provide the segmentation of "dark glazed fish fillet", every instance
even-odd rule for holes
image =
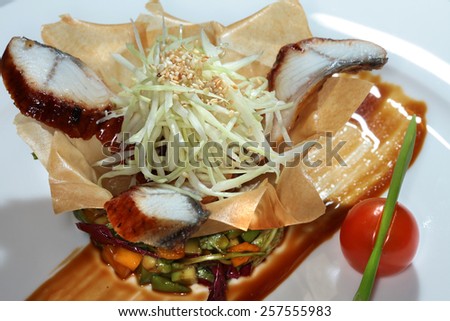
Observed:
[[[295,121],[301,107],[301,102],[311,93],[315,90],[329,77],[336,73],[345,72],[353,72],[364,70],[380,69],[387,61],[387,53],[383,48],[371,42],[353,39],[345,40],[338,40],[319,38],[309,38],[294,44],[288,44],[280,49],[275,63],[268,76],[271,90],[275,90],[278,99],[288,102],[294,102],[295,107],[281,111],[284,126],[288,131]],[[271,134],[272,141],[278,141],[282,136],[280,123],[275,122]]]
[[[202,208],[201,204],[188,196],[166,188],[160,188],[145,186],[136,186],[123,193],[109,201],[105,205],[108,217],[114,230],[122,237],[131,242],[142,242],[151,246],[167,248],[174,248],[184,244],[191,234],[192,235],[207,218],[209,213]]]
[[[97,121],[105,115],[105,111],[112,108],[110,101],[113,94],[93,71],[80,60],[57,49],[26,38],[13,37],[7,47],[2,58],[2,76],[5,85],[16,105],[24,115],[31,117],[47,125],[65,132],[70,137],[87,139],[100,131]]]

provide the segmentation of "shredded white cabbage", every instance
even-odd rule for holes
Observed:
[[[99,184],[104,178],[141,173],[151,184],[166,184],[201,198],[205,196],[224,198],[236,195],[242,185],[265,173],[275,173],[278,177],[282,165],[292,160],[295,155],[296,148],[285,154],[277,153],[270,145],[266,137],[276,119],[280,125],[281,110],[292,107],[292,103],[286,103],[277,99],[274,92],[268,91],[268,80],[263,77],[246,78],[237,71],[256,60],[258,55],[250,56],[235,62],[222,63],[223,48],[212,44],[203,30],[199,37],[182,38],[182,28],[179,37],[164,34],[147,52],[136,35],[137,47],[128,46],[129,51],[139,60],[139,66],[120,55],[113,55],[116,60],[135,75],[131,87],[122,86],[123,90],[113,101],[118,108],[105,116],[103,120],[118,117],[124,117],[120,141],[127,151],[120,163],[112,167],[110,171],[100,177]],[[284,141],[290,141],[287,129],[282,129]]]

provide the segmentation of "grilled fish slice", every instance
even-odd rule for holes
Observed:
[[[192,235],[207,218],[209,213],[202,208],[201,204],[188,196],[166,188],[143,186],[132,187],[132,188],[107,202],[105,206],[109,220],[114,230],[122,237],[128,241],[133,242],[142,242],[151,246],[167,248],[176,248],[184,244],[191,234]]]
[[[13,37],[9,43],[2,57],[2,76],[5,85],[16,105],[24,115],[31,117],[47,125],[61,130],[71,137],[87,139],[99,132],[97,121],[104,116],[106,110],[112,109],[111,99],[113,94],[93,71],[80,60],[57,49],[23,37]]]
[[[268,76],[271,90],[275,90],[277,98],[286,102],[293,102],[295,107],[281,111],[283,121],[282,125],[288,130],[292,127],[302,107],[301,103],[308,95],[316,90],[329,77],[336,73],[345,72],[353,72],[364,70],[380,69],[387,61],[387,53],[383,48],[371,42],[360,40],[337,40],[321,38],[309,38],[294,44],[289,44],[281,48],[273,67]],[[277,142],[282,138],[281,125],[275,121],[271,134],[271,140]]]

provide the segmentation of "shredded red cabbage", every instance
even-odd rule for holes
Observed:
[[[222,263],[218,263],[217,265],[212,267],[212,271],[214,275],[214,280],[209,288],[209,295],[207,300],[210,301],[225,301],[226,299],[227,281],[226,276],[226,272],[223,264]]]
[[[121,239],[115,236],[111,230],[107,226],[100,224],[95,224],[79,222],[80,223],[76,223],[77,228],[89,234],[92,240],[100,244],[105,245],[110,245],[121,246],[127,249],[140,254],[144,255],[148,255],[154,257],[159,257],[153,252],[138,246],[134,244]]]
[[[217,265],[211,267],[211,271],[213,272],[214,276],[214,280],[213,282],[203,279],[199,279],[198,283],[206,286],[209,288],[209,292],[208,301],[226,301],[226,295],[228,280],[233,279],[237,279],[242,276],[250,276],[252,269],[252,264],[247,264],[243,266],[239,269],[231,265],[226,265],[222,263],[217,263]]]

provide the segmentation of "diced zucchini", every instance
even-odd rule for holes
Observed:
[[[216,234],[202,238],[200,240],[200,246],[202,249],[209,250],[217,250],[221,252],[225,251],[229,244],[229,240],[224,234],[220,233]]]
[[[172,273],[171,276],[171,280],[174,282],[179,283],[185,285],[191,285],[197,283],[197,277],[196,268],[193,266],[188,266],[183,269]]]
[[[156,264],[156,270],[158,273],[167,274],[172,272],[172,266],[170,262],[164,259],[162,259],[158,258]]]
[[[154,272],[151,272],[144,268],[142,264],[141,265],[139,269],[139,284],[142,285],[146,285],[151,283]]]
[[[87,220],[84,214],[84,211],[81,209],[73,211],[73,213],[74,215],[77,220],[82,222],[87,223]]]
[[[157,261],[157,259],[148,255],[144,255],[143,260],[142,258],[142,263],[141,263],[144,268],[148,270],[152,270],[156,267]]]
[[[214,280],[214,275],[211,271],[211,270],[205,267],[198,267],[197,270],[197,277],[201,279],[204,279],[210,282],[213,282]]]
[[[225,233],[226,235],[229,239],[233,239],[238,237],[244,232],[241,230],[236,229],[234,230],[230,230]]]
[[[158,275],[154,274],[151,279],[152,289],[156,291],[166,292],[171,293],[187,293],[191,292],[191,289],[187,286],[177,283],[173,282],[169,279],[165,277]]]
[[[234,246],[240,243],[241,242],[239,238],[234,238],[230,239],[228,246],[229,247]]]
[[[246,242],[252,243],[251,242],[253,241],[259,236],[260,232],[261,231],[255,230],[249,230],[241,234],[241,238]]]
[[[173,272],[182,270],[186,267],[185,266],[183,263],[181,263],[174,261],[172,264],[172,270]]]
[[[199,239],[197,238],[188,239],[185,245],[185,249],[184,249],[186,254],[193,254],[200,255],[202,251],[202,250],[200,247]]]

